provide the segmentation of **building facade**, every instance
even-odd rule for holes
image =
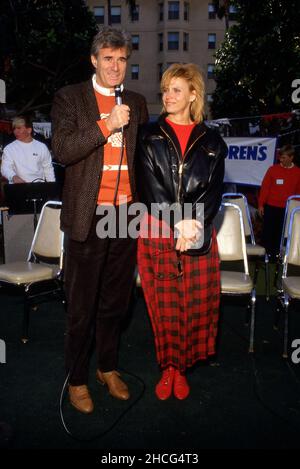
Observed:
[[[133,41],[133,51],[128,64],[126,80],[126,87],[141,93],[146,97],[150,114],[159,114],[161,108],[160,79],[163,72],[169,65],[175,62],[187,63],[192,62],[197,63],[204,75],[206,83],[206,112],[209,113],[209,102],[215,87],[214,75],[215,51],[223,40],[225,32],[225,21],[217,18],[213,3],[206,0],[180,0],[176,1],[160,0],[136,0],[136,8],[131,17],[126,0],[111,0],[111,23],[114,27],[125,29],[131,33]],[[99,27],[109,24],[107,0],[86,0],[87,4],[94,13],[97,22]],[[234,19],[235,10],[231,10],[230,19]]]

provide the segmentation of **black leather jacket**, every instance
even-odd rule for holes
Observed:
[[[222,194],[222,185],[224,174],[224,160],[226,153],[226,145],[218,132],[209,128],[203,123],[195,125],[187,145],[185,155],[182,154],[179,142],[172,128],[165,120],[165,116],[161,116],[157,122],[144,125],[139,132],[136,162],[136,179],[139,198],[150,210],[151,204],[156,203],[163,207],[179,202],[181,206],[187,202],[193,204],[193,216],[197,215],[194,209],[197,203],[204,203],[204,243],[201,249],[186,251],[191,255],[198,255],[207,252],[210,245],[212,229],[212,221],[220,206]]]

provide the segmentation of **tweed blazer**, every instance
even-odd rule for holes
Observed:
[[[51,112],[52,124],[52,148],[55,158],[65,166],[65,179],[62,200],[61,229],[72,239],[79,241],[85,241],[89,232],[96,207],[98,194],[102,176],[104,148],[106,140],[97,123],[100,118],[100,115],[91,78],[89,81],[74,85],[67,86],[59,90],[55,95]],[[148,114],[145,98],[141,95],[125,89],[122,94],[122,102],[130,107],[130,122],[124,131],[126,147],[129,177],[133,200],[136,198],[136,189],[134,173],[134,158],[137,132],[140,124],[147,122]]]

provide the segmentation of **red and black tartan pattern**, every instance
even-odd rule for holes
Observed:
[[[172,365],[183,372],[196,362],[214,354],[219,314],[220,290],[220,276],[218,251],[215,233],[213,233],[212,247],[206,255],[199,256],[177,255],[174,246],[174,238],[162,238],[140,237],[138,244],[138,268],[146,302],[154,333],[157,358],[158,362],[162,368]],[[153,218],[148,217],[148,225],[153,222]]]

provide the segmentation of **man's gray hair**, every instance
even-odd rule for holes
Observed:
[[[108,26],[109,27],[103,27],[95,36],[92,43],[91,50],[91,55],[97,57],[100,49],[105,48],[119,49],[125,47],[127,51],[127,57],[129,57],[132,51],[132,42],[130,33],[123,30],[119,30]]]

